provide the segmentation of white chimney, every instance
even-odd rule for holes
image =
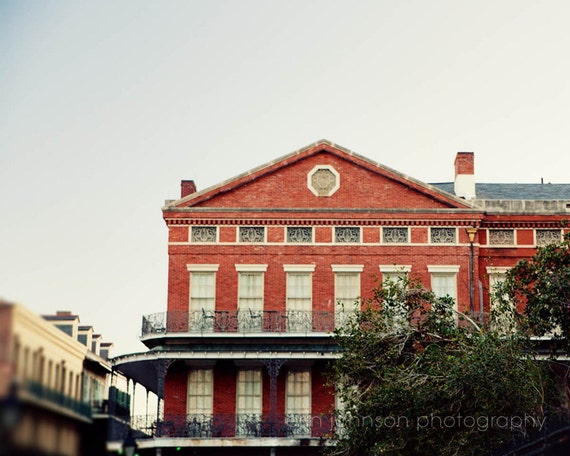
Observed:
[[[455,174],[454,189],[456,196],[466,199],[472,199],[476,197],[475,187],[474,164],[474,152],[458,152],[455,159]]]

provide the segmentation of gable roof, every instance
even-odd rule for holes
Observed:
[[[447,208],[468,209],[477,209],[466,201],[445,190],[420,181],[369,159],[330,141],[323,139],[298,150],[225,181],[177,200],[167,201],[162,211],[168,211],[193,207],[207,202],[222,195],[240,188],[264,177],[282,170],[317,154],[328,153],[355,166],[383,177],[395,183],[435,201]]]

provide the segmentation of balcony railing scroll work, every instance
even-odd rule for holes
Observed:
[[[201,310],[195,311],[173,311],[161,312],[143,316],[141,338],[177,333],[203,334],[208,333],[292,333],[331,333],[337,327],[343,324],[353,312],[313,311],[291,310],[282,311],[266,310],[261,311],[249,309],[243,310]]]
[[[129,431],[136,439],[162,438],[191,438],[195,439],[214,438],[239,438],[243,439],[268,437],[275,438],[331,438],[334,433],[334,415],[286,414],[265,416],[257,414],[192,414],[187,415],[166,416],[158,421],[155,416],[134,416],[126,421],[116,421],[110,429],[111,440],[120,440],[125,438]]]

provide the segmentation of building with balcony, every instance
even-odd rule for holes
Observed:
[[[41,317],[19,304],[0,302],[0,454],[71,456],[105,454],[108,414],[108,400],[112,369],[110,362],[91,350],[92,326],[80,326],[79,317],[68,312],[59,312],[55,315]],[[123,412],[128,415],[128,405]]]
[[[155,314],[143,316],[141,338],[149,351],[121,356],[113,360],[114,367],[159,396],[156,409],[130,418],[131,434],[136,438],[139,454],[316,455],[334,434],[334,410],[339,406],[333,386],[327,382],[327,369],[340,354],[331,334],[334,328],[371,296],[373,289],[384,279],[411,273],[438,294],[454,297],[457,310],[481,317],[490,307],[489,286],[520,259],[533,255],[538,245],[562,239],[570,212],[570,184],[476,184],[473,153],[457,153],[454,182],[426,184],[327,141],[321,141],[200,192],[192,181],[182,181],[180,199],[166,201],[162,214],[168,230],[169,279],[167,308]],[[108,449],[119,450],[128,429],[124,427],[110,431]]]

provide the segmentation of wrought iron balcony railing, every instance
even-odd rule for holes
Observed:
[[[38,399],[43,400],[64,408],[82,416],[87,418],[91,418],[91,404],[79,401],[68,396],[60,392],[47,387],[36,381],[27,381],[22,385],[25,392]]]
[[[109,430],[111,440],[121,440],[125,438],[130,424],[131,432],[136,438],[248,438],[271,437],[294,438],[324,438],[331,437],[334,432],[334,415],[286,414],[275,415],[245,414],[190,414],[171,416],[166,415],[164,419],[157,420],[155,416],[134,416],[129,419],[110,421],[112,425]]]
[[[311,311],[299,311],[295,310],[277,311],[269,310],[259,311],[249,310],[233,310],[229,311],[221,310],[210,311],[206,310],[194,311],[171,311],[156,313],[144,316],[142,322],[142,337],[172,333],[331,333],[335,327],[342,325],[351,312]]]

